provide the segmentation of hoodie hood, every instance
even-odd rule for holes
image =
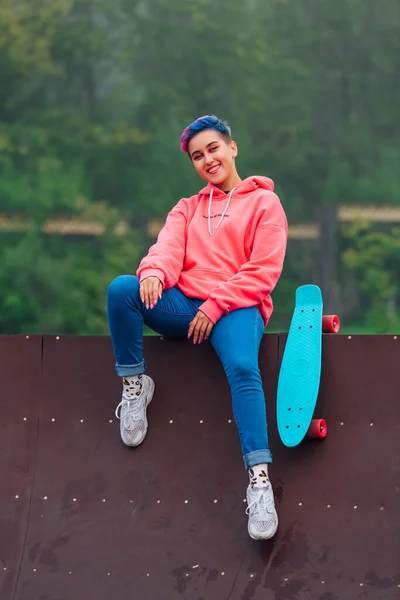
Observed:
[[[266,177],[260,176],[251,176],[242,181],[229,192],[228,199],[226,203],[222,214],[216,228],[217,230],[222,222],[225,214],[230,204],[232,196],[238,197],[247,195],[251,192],[261,188],[272,192],[274,188],[274,184],[272,180]],[[226,193],[210,183],[200,191],[198,195],[200,200],[204,197],[206,200],[208,196],[208,232],[210,236],[212,236],[211,225],[211,208],[213,200],[218,201],[226,199]]]
[[[235,187],[232,195],[235,197],[245,195],[259,188],[270,191],[274,191],[274,183],[272,179],[262,176],[252,176],[245,179]],[[226,194],[218,188],[209,182],[198,194],[199,196],[210,196],[211,192],[213,200],[222,200],[226,198]]]

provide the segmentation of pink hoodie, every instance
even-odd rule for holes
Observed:
[[[170,212],[156,242],[140,263],[137,273],[141,281],[150,276],[157,276],[161,281],[165,290],[176,285],[186,296],[206,300],[199,308],[214,324],[224,315],[235,309],[258,306],[266,326],[274,307],[270,295],[277,283],[281,273],[286,249],[288,227],[286,217],[278,196],[273,192],[274,186],[273,181],[265,177],[254,176],[244,180],[227,195],[210,183],[195,196],[181,199]]]

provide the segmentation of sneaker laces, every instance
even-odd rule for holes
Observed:
[[[139,397],[132,399],[123,398],[117,407],[115,411],[115,416],[119,419],[123,418],[123,425],[127,430],[132,422],[141,420],[140,410],[142,409],[143,400],[143,396],[139,396]],[[122,408],[126,406],[126,409],[122,418],[121,416],[122,412]]]
[[[254,506],[254,514],[260,513],[262,509],[270,514],[274,512],[274,502],[273,495],[271,489],[271,484],[269,484],[264,487],[260,488],[257,494],[255,499],[250,503],[245,511],[247,515],[250,515],[251,510]]]

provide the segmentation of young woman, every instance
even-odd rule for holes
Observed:
[[[268,444],[265,401],[258,363],[259,349],[265,327],[272,312],[271,294],[281,274],[287,242],[287,221],[279,199],[273,192],[273,183],[269,178],[255,176],[240,180],[235,163],[238,151],[227,124],[213,115],[199,118],[186,128],[181,137],[181,148],[188,155],[199,176],[209,183],[197,194],[180,200],[170,212],[156,242],[142,260],[136,274],[119,276],[111,284],[108,291],[107,305],[109,324],[116,360],[116,372],[122,379],[122,399],[117,409],[122,440],[127,446],[139,446],[147,432],[146,409],[152,399],[155,387],[152,379],[146,374],[142,350],[143,323],[164,336],[186,336],[196,344],[208,339],[221,360],[230,385],[234,415],[239,435],[245,467],[250,477],[247,493],[248,532],[253,539],[270,539],[279,525],[267,466],[273,461]]]

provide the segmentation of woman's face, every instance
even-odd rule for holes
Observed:
[[[205,180],[222,189],[224,188],[224,184],[228,185],[229,181],[236,175],[235,159],[238,153],[235,141],[227,142],[223,136],[217,131],[211,129],[196,134],[190,141],[188,147],[189,155],[198,174]]]

